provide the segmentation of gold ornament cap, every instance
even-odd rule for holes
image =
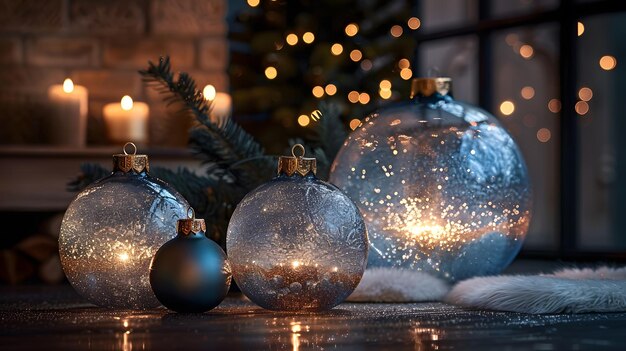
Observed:
[[[285,173],[287,176],[291,176],[297,173],[304,176],[311,172],[316,175],[316,158],[308,158],[304,157],[305,153],[305,149],[303,145],[299,144],[295,144],[292,148],[292,156],[280,156],[278,163],[278,174]],[[296,150],[300,150],[301,153],[298,157],[296,154]]]
[[[137,154],[137,148],[135,144],[131,142],[127,142],[123,147],[123,154],[113,154],[113,172],[120,171],[125,173],[132,172],[140,173],[144,172],[149,172],[149,163],[147,155]],[[132,146],[133,151],[130,155],[126,149],[128,146]]]
[[[177,220],[177,233],[184,236],[188,235],[192,233],[195,234],[201,232],[206,232],[206,225],[204,219],[199,219],[195,218],[195,212],[193,208],[189,207],[187,213],[188,218],[182,219]]]
[[[452,79],[447,77],[430,77],[428,78],[414,78],[411,83],[411,93],[410,98],[414,98],[416,96],[422,96],[426,97],[434,95],[436,92],[443,96],[450,94],[452,89]]]

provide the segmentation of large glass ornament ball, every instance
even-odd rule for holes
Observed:
[[[336,187],[318,179],[310,173],[304,176],[297,174],[292,175],[282,174],[249,193],[238,205],[230,221],[227,236],[227,250],[235,281],[245,295],[262,307],[273,310],[303,310],[314,311],[332,308],[346,299],[357,286],[364,272],[367,261],[368,243],[365,225],[356,205]]]
[[[145,309],[161,305],[151,290],[149,280],[149,268],[152,257],[163,244],[176,235],[174,229],[179,218],[186,218],[186,211],[189,206],[184,198],[162,181],[143,173],[117,171],[109,176],[93,184],[77,195],[65,213],[59,239],[59,251],[64,272],[75,290],[94,304],[105,307]]]
[[[199,313],[207,311],[219,305],[228,292],[231,281],[231,271],[224,252],[221,247],[205,236],[206,227],[203,219],[185,219],[179,220],[177,236],[163,245],[154,256],[150,268],[150,283],[157,298],[164,306],[173,311],[185,313]]]
[[[456,281],[475,276],[496,274],[508,265],[519,251],[528,228],[531,215],[531,191],[526,166],[516,143],[495,118],[484,110],[452,99],[445,91],[430,96],[418,95],[410,102],[393,104],[370,115],[347,139],[332,165],[330,181],[348,194],[359,206],[367,225],[370,241],[369,267],[397,267],[424,271],[449,281]]]

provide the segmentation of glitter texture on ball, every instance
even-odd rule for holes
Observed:
[[[452,282],[475,276],[497,274],[511,262],[520,249],[528,229],[531,213],[531,191],[526,166],[516,143],[495,118],[482,109],[454,100],[449,92],[451,81],[446,78],[416,79],[413,83],[413,99],[409,102],[392,104],[370,115],[347,139],[332,165],[330,181],[344,191],[360,208],[367,226],[370,242],[369,267],[396,267],[423,271]]]
[[[367,262],[368,243],[365,225],[356,205],[336,187],[314,177],[315,159],[295,157],[281,157],[279,163],[279,176],[250,192],[238,205],[229,224],[227,236],[227,250],[235,281],[245,295],[262,307],[274,310],[303,310],[314,311],[332,308],[346,299],[359,283]]]
[[[179,218],[185,218],[188,204],[184,198],[165,183],[148,175],[148,161],[145,155],[125,154],[114,155],[114,170],[112,174],[94,183],[78,194],[69,206],[64,216],[59,239],[59,252],[64,272],[75,290],[92,303],[104,307],[135,309],[145,309],[160,306],[159,302],[154,295],[149,284],[149,267],[153,256],[164,243],[176,235],[174,229]]]

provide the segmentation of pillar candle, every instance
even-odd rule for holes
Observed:
[[[111,142],[118,143],[130,141],[138,143],[145,143],[148,139],[148,126],[149,108],[147,104],[142,102],[134,102],[130,96],[127,95],[122,98],[120,103],[110,103],[105,105],[103,109],[103,115],[107,130],[108,136]]]
[[[48,97],[52,106],[46,127],[46,132],[49,142],[54,145],[58,145],[78,147],[84,147],[86,143],[87,115],[88,103],[88,91],[84,86],[74,85],[71,79],[67,78],[63,84],[53,85],[48,89]]]
[[[211,85],[204,86],[203,93],[205,99],[211,102],[211,111],[210,116],[212,121],[215,122],[221,121],[222,119],[227,118],[231,115],[232,100],[230,95],[226,93],[216,91],[215,87]]]

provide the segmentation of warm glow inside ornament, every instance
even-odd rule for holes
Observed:
[[[508,265],[519,251],[528,228],[531,215],[531,192],[526,166],[517,145],[494,116],[479,108],[453,100],[450,92],[451,82],[450,78],[421,78],[413,81],[411,100],[405,103],[393,104],[370,115],[347,139],[332,165],[330,181],[346,192],[359,206],[367,224],[370,241],[369,267],[388,266],[420,270],[451,281],[455,281],[478,275],[496,274]]]
[[[316,159],[304,157],[304,148],[298,144],[293,148],[291,157],[283,156],[279,159],[278,176],[249,193],[238,205],[230,221],[227,236],[227,250],[235,281],[240,288],[252,301],[265,308],[275,310],[308,310],[312,311],[330,309],[343,301],[355,289],[363,274],[367,261],[368,243],[365,225],[357,207],[347,196],[334,186],[315,177]],[[301,149],[302,155],[295,156],[296,149]]]
[[[198,313],[207,311],[219,305],[226,295],[229,289],[231,281],[231,271],[224,252],[221,247],[205,236],[206,226],[204,219],[196,219],[193,209],[189,208],[189,218],[178,220],[176,230],[178,235],[163,245],[156,253],[150,266],[150,283],[157,298],[166,307],[177,312],[190,313]]]
[[[179,218],[185,218],[189,205],[183,197],[165,183],[148,175],[149,164],[147,155],[137,155],[135,144],[127,143],[124,147],[124,153],[113,155],[113,172],[109,176],[97,181],[78,194],[69,206],[63,219],[59,241],[59,252],[64,272],[74,288],[92,303],[105,307],[133,308],[142,309],[160,306],[152,291],[149,282],[149,266],[152,258],[161,245],[176,235],[173,229]],[[129,145],[135,147],[133,154],[128,154],[126,149]]]

